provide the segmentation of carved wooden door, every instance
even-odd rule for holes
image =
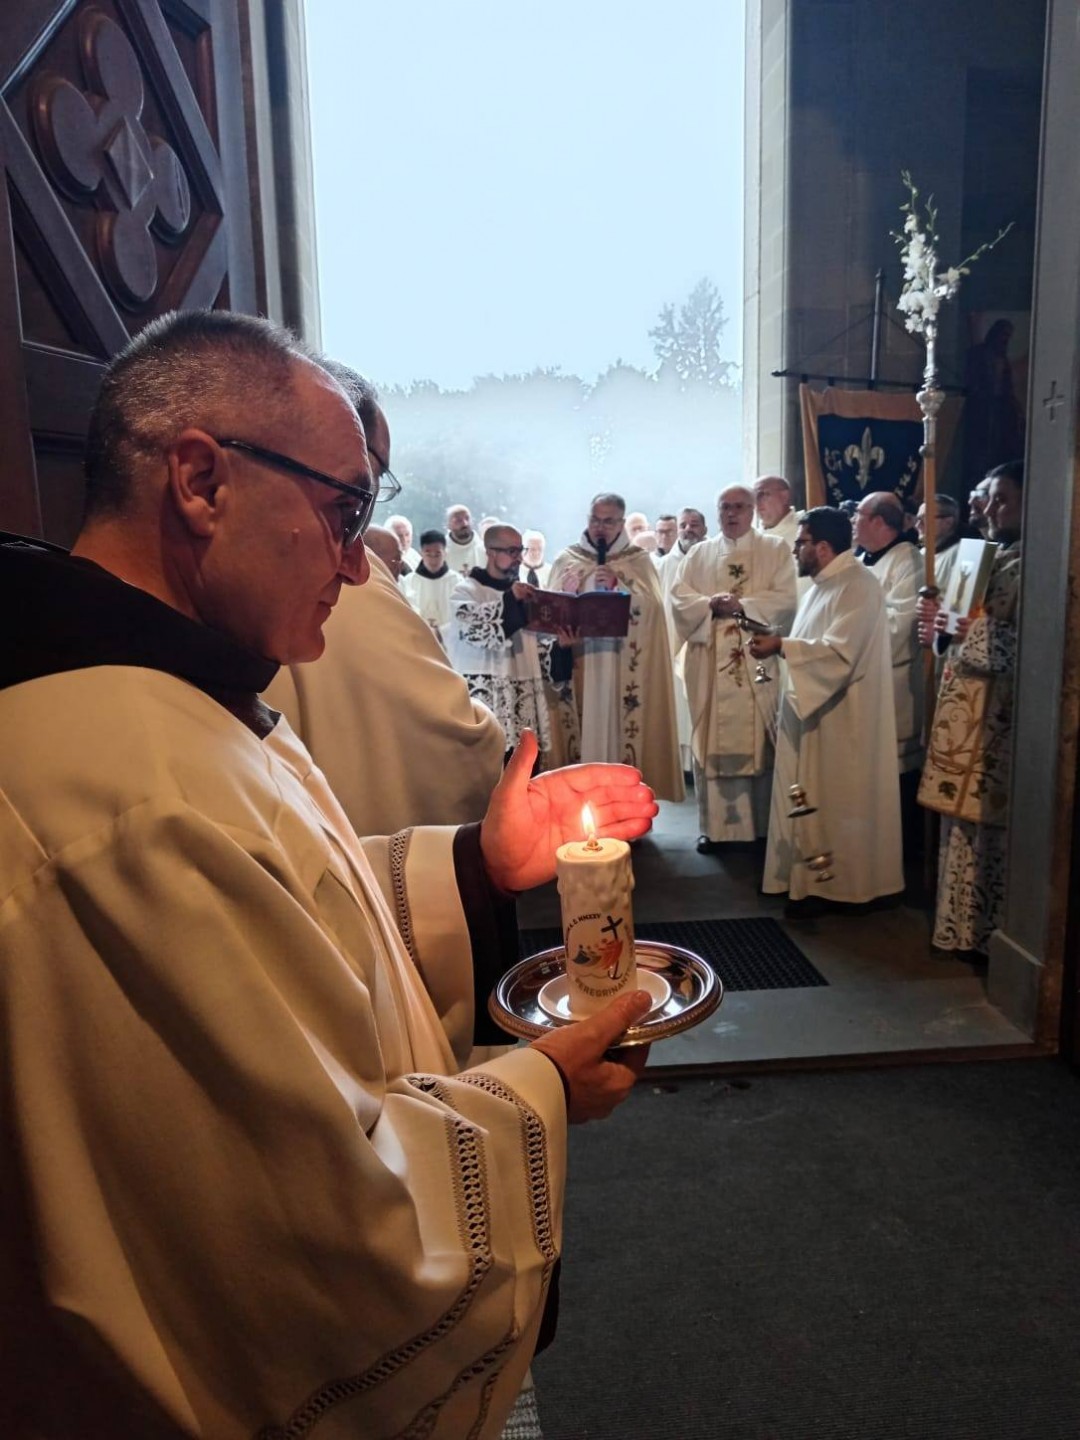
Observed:
[[[151,318],[170,309],[203,307],[256,308],[237,0],[7,0],[0,9],[0,363],[0,528],[69,543],[78,528],[82,505],[81,448],[103,363]]]

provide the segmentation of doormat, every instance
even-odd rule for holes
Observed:
[[[828,982],[807,958],[775,919],[760,917],[753,918],[635,923],[635,934],[641,938],[669,944],[694,952],[706,960],[718,975],[727,991],[760,990],[827,986]],[[519,949],[522,958],[562,944],[561,929],[552,927],[520,930]]]

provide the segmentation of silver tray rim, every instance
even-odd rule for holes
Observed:
[[[629,1028],[619,1043],[621,1047],[649,1044],[681,1033],[708,1018],[722,1002],[725,987],[719,977],[702,957],[691,951],[659,941],[635,939],[635,950],[638,964],[662,974],[670,981],[672,964],[681,967],[681,975],[692,974],[700,990],[690,1002],[673,1014],[668,1013],[672,1004],[677,1002],[675,988],[665,1005],[637,1025]],[[489,996],[488,1007],[490,1015],[503,1029],[522,1039],[533,1039],[578,1021],[549,1015],[535,1007],[542,1020],[529,1019],[513,1007],[513,992],[525,979],[535,983],[536,988],[565,970],[565,952],[561,945],[530,955],[516,964],[502,976]],[[648,966],[649,954],[661,956],[664,965]]]

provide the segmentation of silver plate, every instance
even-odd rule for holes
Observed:
[[[667,979],[671,993],[665,1004],[654,1010],[639,1024],[630,1028],[619,1043],[625,1046],[647,1044],[683,1032],[711,1015],[723,1000],[723,984],[702,957],[681,948],[659,942],[636,939],[635,950],[637,965]],[[565,972],[565,953],[561,946],[538,953],[518,963],[503,976],[489,997],[488,1008],[492,1017],[506,1032],[530,1040],[575,1021],[550,1015],[539,1005],[538,994],[546,983]]]

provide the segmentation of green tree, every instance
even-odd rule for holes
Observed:
[[[722,298],[716,286],[706,278],[702,278],[676,313],[675,304],[667,304],[661,310],[659,322],[649,333],[659,364],[658,374],[662,377],[674,374],[682,386],[700,383],[713,387],[732,385],[736,378],[736,365],[720,357],[720,341],[727,323]]]

